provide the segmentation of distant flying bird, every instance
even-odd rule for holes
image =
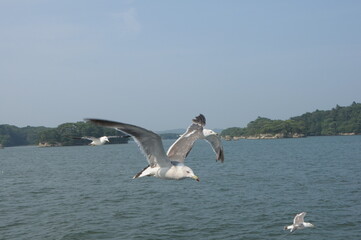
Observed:
[[[73,139],[83,139],[93,141],[88,145],[95,146],[103,145],[107,142],[111,142],[109,140],[109,138],[118,138],[121,136],[103,136],[99,138],[94,137],[90,137],[84,136],[86,137],[73,137]]]
[[[210,142],[217,156],[217,160],[224,161],[223,147],[220,138],[214,136],[215,132],[207,131],[204,134],[205,117],[201,114],[193,119],[193,124],[190,125],[187,130],[168,150],[168,154],[165,152],[161,138],[158,134],[143,128],[134,125],[106,120],[94,119],[86,119],[89,121],[102,126],[114,128],[127,134],[131,135],[138,144],[146,157],[149,165],[132,178],[137,178],[147,176],[152,176],[164,179],[169,179],[178,180],[186,178],[190,178],[199,181],[199,178],[194,174],[193,170],[184,164],[184,161],[188,154],[191,150],[193,145],[196,140],[205,138],[206,140]]]
[[[314,227],[314,225],[310,223],[306,222],[304,222],[304,218],[306,214],[306,212],[304,212],[297,214],[294,218],[293,223],[292,225],[286,226],[285,225],[284,230],[290,230],[290,232],[293,232],[297,230],[298,229],[303,229],[307,227]]]

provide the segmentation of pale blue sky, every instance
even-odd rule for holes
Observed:
[[[93,117],[133,123],[153,130],[162,130],[187,127],[194,116],[200,113],[205,114],[209,128],[242,127],[259,116],[275,119],[285,119],[318,109],[327,110],[338,104],[342,106],[350,105],[354,101],[361,103],[361,1],[304,0],[242,1],[170,0],[138,1],[124,0],[61,0],[0,0],[0,124],[12,124],[20,127],[28,125],[54,127],[62,123],[80,121],[84,118]]]

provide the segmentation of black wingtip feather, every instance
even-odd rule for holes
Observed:
[[[143,172],[144,171],[149,167],[151,166],[149,165],[147,166],[134,176],[133,179],[138,178]]]
[[[205,126],[206,124],[206,119],[204,115],[202,114],[201,114],[197,116],[192,120],[193,122],[202,126]]]
[[[217,160],[221,162],[222,164],[224,161],[224,154],[223,150],[219,150],[221,151],[219,152]]]

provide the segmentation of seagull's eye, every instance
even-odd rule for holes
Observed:
[[[185,172],[189,174],[191,172],[187,171]]]

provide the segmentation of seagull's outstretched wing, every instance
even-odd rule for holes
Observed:
[[[167,154],[168,158],[174,161],[182,162],[183,163],[185,159],[191,150],[195,141],[202,137],[203,135],[202,131],[206,121],[204,116],[201,113],[200,115],[194,118],[193,120],[193,124],[190,125],[184,134],[179,137],[170,147],[168,150]]]
[[[131,135],[138,144],[140,148],[145,155],[150,165],[150,166],[154,166],[158,165],[161,167],[167,167],[171,165],[171,163],[167,156],[166,156],[160,136],[153,132],[143,128],[134,125],[123,123],[105,120],[97,119],[84,119],[98,125],[99,125],[116,129],[127,134]]]
[[[306,212],[302,212],[302,213],[297,214],[294,219],[293,223],[295,224],[293,225],[298,225],[304,222],[304,217],[306,214]]]
[[[217,134],[212,134],[208,135],[205,135],[205,137],[206,141],[210,143],[213,149],[213,150],[216,154],[216,160],[221,161],[223,164],[224,160],[224,153],[223,146],[221,140]]]
[[[97,139],[98,138],[93,137],[89,137],[85,136],[83,137],[73,137],[73,139],[83,139],[93,141]]]
[[[107,136],[107,138],[121,138],[123,136]]]

